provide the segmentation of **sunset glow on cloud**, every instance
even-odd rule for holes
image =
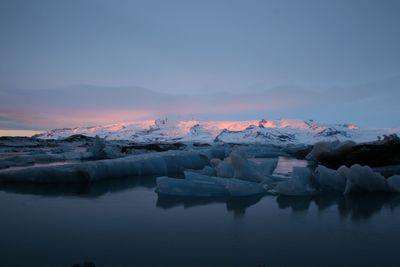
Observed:
[[[292,88],[274,88],[250,92],[234,93],[196,94],[168,94],[135,87],[105,87],[82,85],[63,88],[34,90],[4,90],[0,99],[0,129],[15,129],[42,130],[54,128],[101,125],[139,121],[167,117],[179,119],[234,120],[250,120],[287,118],[302,119],[315,119],[320,121],[362,124],[366,126],[373,126],[396,127],[399,122],[397,117],[387,117],[388,111],[397,109],[397,103],[393,100],[395,96],[399,97],[400,91],[396,89],[395,84],[400,83],[400,79],[394,79],[389,86],[383,82],[379,85],[352,88],[350,97],[342,97],[349,92],[347,88],[326,89],[324,94],[319,91],[296,87]],[[371,110],[370,107],[382,105],[386,104],[379,109]],[[376,86],[382,90],[368,90]]]
[[[167,117],[190,119],[227,120],[275,119],[280,118],[311,119],[327,122],[352,122],[368,126],[399,127],[400,123],[398,116],[388,116],[395,111],[399,111],[397,101],[400,90],[400,45],[398,3],[392,0],[384,4],[352,1],[302,4],[297,1],[198,1],[160,1],[155,5],[147,1],[124,1],[117,5],[108,1],[67,1],[60,3],[48,0],[20,2],[20,0],[1,2],[0,7],[0,23],[3,33],[0,51],[0,129],[42,129],[116,123]]]

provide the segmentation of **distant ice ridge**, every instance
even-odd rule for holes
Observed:
[[[216,142],[227,143],[274,144],[278,145],[293,144],[311,144],[321,141],[338,141],[352,140],[359,142],[366,142],[375,140],[380,136],[400,133],[400,128],[375,128],[363,129],[351,124],[321,124],[308,119],[308,121],[287,119],[273,120],[224,121],[173,120],[163,119],[141,121],[130,123],[123,123],[104,126],[69,128],[51,130],[34,136],[41,139],[60,139],[79,134],[93,137],[97,135],[108,140],[128,140],[143,143],[166,142],[189,142],[212,143]]]

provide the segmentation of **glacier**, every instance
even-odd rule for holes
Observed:
[[[50,130],[34,136],[35,138],[44,139],[62,139],[74,135],[82,135],[92,137],[98,136],[107,140],[128,140],[140,143],[180,142],[203,143],[273,144],[277,145],[312,144],[323,141],[338,141],[352,140],[358,143],[372,141],[380,136],[400,133],[400,128],[386,128],[382,129],[370,128],[361,128],[355,125],[349,124],[323,124],[310,120],[306,121],[289,119],[269,120],[225,121],[171,120],[164,118],[165,119],[150,120],[101,126],[67,128]]]

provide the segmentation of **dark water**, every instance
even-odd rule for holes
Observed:
[[[0,191],[0,266],[69,266],[89,260],[100,266],[272,266],[399,266],[400,262],[398,251],[400,239],[400,196],[395,195],[357,196],[352,197],[330,196],[307,198],[296,198],[269,196],[237,199],[199,199],[161,198],[154,192],[154,179],[137,179],[106,183],[87,187],[1,186]]]

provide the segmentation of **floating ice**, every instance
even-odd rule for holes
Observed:
[[[200,151],[210,159],[216,158],[221,159],[221,160],[225,158],[227,153],[225,148],[223,147],[210,147],[212,148],[208,148],[204,149],[198,151]]]
[[[344,193],[345,194],[356,192],[383,192],[388,191],[388,186],[385,178],[381,174],[373,172],[371,168],[367,166],[361,166],[356,164],[348,168],[340,168],[338,172],[345,174],[347,180],[346,187]]]
[[[209,160],[203,155],[196,152],[176,151],[169,151],[165,152],[159,152],[136,155],[123,158],[104,160],[86,162],[56,166],[29,167],[17,170],[4,170],[0,171],[0,182],[22,182],[45,183],[65,183],[92,182],[100,180],[113,179],[124,177],[133,177],[155,175],[164,175],[182,173],[186,169],[200,169],[209,164]]]
[[[306,157],[307,160],[317,161],[325,165],[330,166],[335,166],[338,159],[342,160],[346,158],[346,156],[353,148],[356,144],[354,141],[348,140],[343,142],[336,141],[332,142],[322,142],[316,143],[310,153]]]
[[[232,164],[234,171],[234,178],[250,181],[256,182],[260,182],[264,180],[265,177],[257,171],[257,170],[254,166],[254,164],[252,164],[245,158],[236,152],[232,152],[230,156],[232,163]]]
[[[303,167],[294,167],[293,170],[292,177],[285,181],[281,182],[276,185],[275,190],[278,193],[282,195],[297,196],[301,196],[310,195],[315,192],[315,188],[312,186],[311,181],[312,175],[311,171],[307,168]]]
[[[91,147],[87,150],[92,153],[94,159],[106,159],[107,157],[107,153],[105,152],[106,144],[105,140],[100,138],[98,135],[96,135],[92,147]]]
[[[373,168],[374,171],[382,174],[382,175],[386,177],[390,177],[394,175],[400,175],[400,165],[388,165],[390,166],[386,166]]]
[[[278,164],[278,158],[269,158],[265,159],[255,159],[255,161],[254,161],[251,159],[249,159],[249,162],[252,166],[254,168],[261,174],[267,176],[272,175]]]
[[[181,179],[166,177],[161,177],[157,178],[157,192],[161,194],[182,196],[203,197],[235,196],[250,196],[265,193],[270,188],[264,184],[245,181],[233,178],[225,178],[202,175],[197,173],[185,171],[185,179]]]
[[[346,153],[352,149],[356,144],[357,143],[351,140],[347,140],[345,141],[340,143],[333,147],[333,153],[339,155],[345,153]]]
[[[272,145],[259,145],[255,146],[241,146],[236,148],[235,151],[236,152],[246,157],[247,158],[276,158],[280,156],[288,156],[290,155],[285,152],[280,149],[282,148]]]
[[[335,191],[344,192],[346,185],[346,177],[342,175],[337,171],[328,168],[321,165],[320,165],[316,168],[315,173],[315,175],[314,180],[316,184],[316,186],[320,189],[328,191]]]
[[[309,160],[317,161],[321,154],[330,152],[332,148],[333,144],[332,142],[322,141],[323,142],[318,142],[314,144],[312,151],[306,156],[306,159]]]
[[[214,158],[210,160],[210,165],[214,168],[216,168],[222,161],[222,160],[218,158]]]
[[[311,152],[310,146],[303,144],[294,144],[292,145],[288,145],[280,150],[284,151],[283,152],[287,153],[292,156],[296,158],[303,158],[310,152]]]
[[[388,186],[390,191],[400,193],[400,175],[394,175],[390,177],[389,177],[387,181]]]
[[[156,189],[158,193],[168,195],[182,196],[201,197],[215,197],[228,196],[229,193],[225,186],[213,182],[183,179],[172,178],[163,176],[156,179],[157,189]]]
[[[188,172],[189,171],[200,174],[210,176],[216,176],[216,171],[213,167],[209,166],[205,166],[203,169],[195,170],[190,170],[189,168]]]
[[[216,166],[216,173],[218,177],[231,178],[234,176],[234,171],[230,157],[228,157],[226,158]]]
[[[205,175],[190,171],[186,171],[184,172],[185,178],[186,180],[196,182],[212,184],[220,185],[226,187],[227,183],[230,179],[212,176]]]
[[[347,178],[349,174],[350,168],[346,167],[348,166],[342,165],[344,166],[339,167],[337,171],[338,171],[338,173]]]
[[[227,184],[227,188],[231,196],[249,196],[253,195],[262,194],[268,191],[270,188],[267,184],[245,181],[233,178],[234,179],[229,179]]]
[[[238,179],[256,182],[267,182],[272,183],[276,180],[270,177],[276,167],[278,163],[278,158],[268,159],[258,159],[254,161],[255,159],[248,160],[240,154],[238,150],[231,153],[229,157],[225,158],[223,162],[216,159],[212,159],[210,163],[215,166],[216,176],[220,177],[229,178],[236,178]]]

